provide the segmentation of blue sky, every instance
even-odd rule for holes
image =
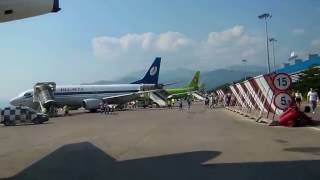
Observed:
[[[278,41],[276,48],[276,54],[279,62],[283,62],[293,50],[302,55],[312,52],[319,52],[320,46],[320,26],[318,18],[320,14],[320,1],[314,0],[273,0],[267,1],[233,0],[138,0],[134,1],[114,0],[94,0],[88,1],[60,0],[62,11],[57,14],[52,14],[0,24],[0,37],[1,67],[0,75],[2,79],[0,100],[7,100],[25,89],[32,88],[33,84],[39,81],[54,81],[60,84],[76,84],[104,79],[109,80],[119,78],[127,74],[145,69],[153,60],[155,56],[163,56],[162,70],[180,68],[208,70],[239,64],[241,59],[246,58],[250,64],[264,64],[266,60],[264,28],[264,24],[257,19],[257,15],[266,12],[272,13],[273,17],[270,22],[270,32]]]

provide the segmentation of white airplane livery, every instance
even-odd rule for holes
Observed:
[[[146,74],[143,79],[137,81],[130,84],[122,84],[100,85],[77,85],[61,86],[57,86],[54,92],[54,97],[56,102],[56,106],[61,107],[66,105],[72,109],[77,109],[83,107],[88,110],[93,111],[99,109],[99,104],[102,102],[107,102],[108,104],[112,104],[121,105],[136,99],[142,94],[148,92],[153,91],[158,83],[159,72],[160,68],[161,58],[157,57],[151,66]],[[35,109],[39,109],[39,103],[34,103],[33,98],[34,92],[33,90],[29,90],[22,93],[17,97],[12,99],[10,102],[11,105],[16,106],[26,106]]]
[[[0,22],[4,22],[16,20],[31,17],[45,14],[50,13],[54,13],[60,11],[59,2],[59,0],[0,0]]]

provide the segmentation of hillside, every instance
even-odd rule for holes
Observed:
[[[201,82],[205,84],[206,89],[212,89],[226,83],[231,83],[234,81],[238,81],[244,77],[244,73],[241,69],[241,67],[234,66],[227,69],[220,69],[209,71],[201,72]],[[182,86],[189,83],[194,75],[195,71],[188,69],[179,68],[174,70],[161,71],[159,82],[164,84],[171,83],[178,83],[173,86]],[[125,83],[130,83],[134,81],[139,79],[138,77],[143,77],[143,71],[138,73],[134,73],[130,74],[125,77],[118,80],[112,81],[108,81],[102,80],[91,83],[84,83],[87,84],[102,84]],[[256,66],[253,67],[249,66],[248,69],[248,75],[252,76],[260,74],[263,72],[264,68]]]

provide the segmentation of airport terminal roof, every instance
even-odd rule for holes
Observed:
[[[320,56],[314,56],[312,57],[311,57],[307,60],[299,62],[296,62],[295,64],[287,66],[277,70],[278,73],[283,73],[294,74],[309,68],[312,66],[320,66]]]

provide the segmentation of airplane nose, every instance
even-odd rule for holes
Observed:
[[[14,98],[10,100],[10,104],[13,106],[18,106],[17,103],[17,98]]]

